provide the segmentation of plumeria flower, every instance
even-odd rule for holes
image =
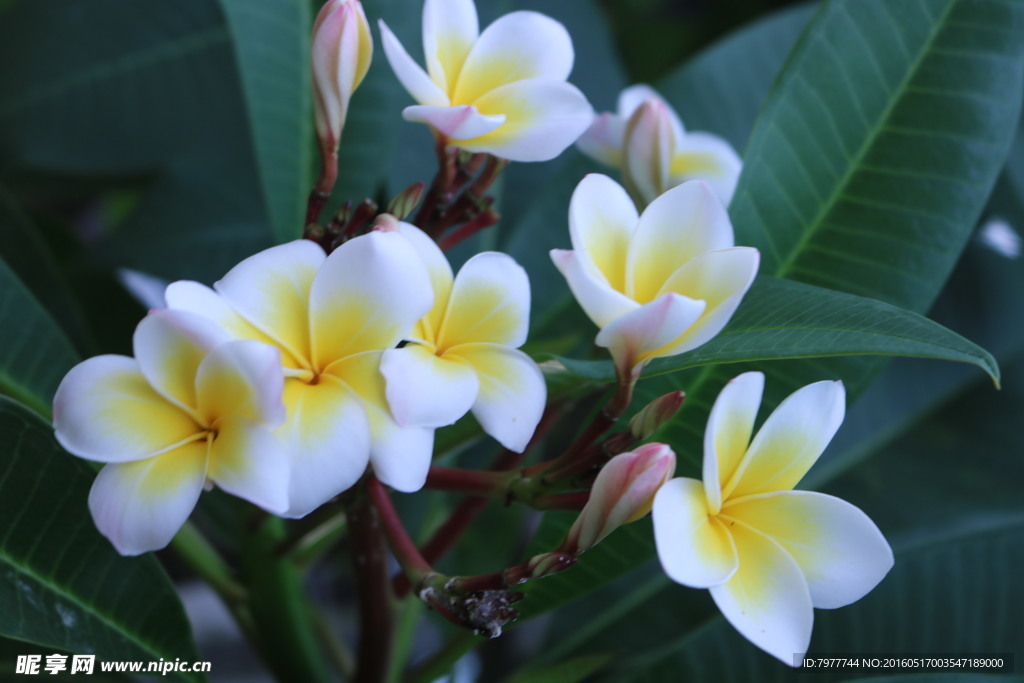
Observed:
[[[58,441],[69,453],[106,464],[95,480],[89,496],[89,507],[99,531],[124,555],[135,555],[166,546],[189,516],[207,482],[278,514],[288,508],[288,454],[272,432],[285,418],[282,391],[284,382],[278,349],[255,341],[230,341],[226,332],[203,318],[181,311],[154,311],[139,323],[133,338],[135,358],[117,355],[96,356],[75,366],[62,381],[54,398],[54,422]]]
[[[404,109],[404,119],[426,123],[455,146],[474,152],[484,152],[515,161],[547,161],[557,156],[576,140],[592,121],[593,111],[582,92],[565,81],[573,68],[574,54],[571,39],[562,24],[542,14],[521,10],[501,17],[480,34],[476,9],[472,0],[426,0],[423,16],[423,40],[427,71],[420,68],[382,21],[380,27],[385,54],[398,79],[418,104]]]
[[[687,131],[679,117],[669,104],[649,86],[640,84],[626,89],[619,96],[617,113],[601,113],[576,143],[580,150],[600,162],[620,169],[625,183],[640,205],[645,206],[667,190],[689,180],[698,179],[706,181],[724,204],[728,205],[733,195],[742,165],[740,157],[728,142],[712,133]]]
[[[878,528],[861,510],[835,497],[815,492],[793,490],[833,437],[845,415],[845,392],[841,382],[822,381],[803,387],[781,403],[750,441],[765,377],[757,371],[735,377],[722,391],[711,410],[704,442],[703,482],[687,478],[673,479],[657,492],[653,509],[655,539],[661,564],[671,579],[688,586],[708,589],[727,620],[753,644],[792,666],[795,656],[806,652],[810,641],[814,608],[838,608],[860,599],[880,582],[893,565],[893,553]]]
[[[398,424],[436,427],[451,424],[471,410],[484,430],[508,449],[521,452],[530,440],[544,410],[546,395],[545,379],[535,361],[517,348],[527,341],[530,293],[526,272],[508,255],[486,251],[468,260],[456,277],[443,253],[425,233],[410,224],[400,223],[400,231],[410,242],[428,268],[435,297],[433,309],[417,323],[404,348],[386,351],[380,368],[387,381],[387,398]]]
[[[649,359],[678,354],[695,348],[713,338],[727,323],[757,274],[759,251],[748,247],[735,247],[732,226],[727,213],[707,184],[696,180],[671,189],[651,203],[640,216],[624,189],[608,177],[594,174],[586,176],[577,187],[570,202],[569,223],[573,251],[553,250],[551,254],[582,308],[600,329],[595,343],[610,350],[621,378],[638,373]]]
[[[421,489],[431,460],[432,430],[415,427],[399,429],[388,411],[379,364],[382,353],[408,336],[417,320],[430,310],[433,300],[428,273],[407,241],[396,233],[374,231],[346,242],[328,257],[314,242],[300,240],[267,249],[241,262],[210,289],[195,282],[172,282],[166,294],[169,307],[206,315],[237,338],[262,340],[279,348],[285,371],[284,398],[288,419],[278,430],[290,453],[291,479],[287,516],[300,517],[356,483],[370,461],[379,480],[403,492]]]

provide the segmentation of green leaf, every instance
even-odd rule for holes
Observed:
[[[987,351],[920,315],[874,300],[775,278],[760,278],[747,295],[729,325],[711,341],[691,352],[652,361],[643,375],[648,377],[703,365],[755,361],[847,355],[896,355],[948,360],[972,364],[984,369],[998,384],[999,372],[995,360]],[[614,381],[614,369],[610,361],[580,361],[558,358],[573,372],[589,380]]]
[[[5,455],[0,467],[0,516],[6,523],[0,542],[0,634],[69,652],[95,654],[99,660],[199,660],[183,608],[170,581],[153,555],[123,559],[95,529],[88,513],[87,496],[95,471],[91,466],[66,454],[56,443],[50,426],[15,402],[0,397],[0,449]]]
[[[219,0],[229,27],[249,116],[252,138],[266,210],[277,241],[283,242],[301,237],[307,196],[312,185],[310,139],[313,131],[309,46],[311,22],[308,0]]]
[[[955,263],[979,215],[1004,160],[1016,126],[1024,80],[1024,5],[1003,0],[908,0],[896,3],[874,0],[837,0],[826,5],[795,48],[753,131],[737,193],[730,208],[738,242],[762,250],[762,274],[793,279],[874,298],[920,312],[931,304]]]
[[[96,0],[57,12],[52,5],[22,1],[10,7],[0,25],[0,64],[18,64],[18,68],[0,70],[0,178],[7,179],[16,191],[31,170],[33,178],[82,178],[110,188],[144,185],[144,190],[126,220],[108,233],[89,236],[93,261],[131,267],[167,278],[217,279],[236,262],[271,243],[271,230],[262,193],[231,36],[216,0],[183,0],[173,3],[125,3],[118,0]]]
[[[77,360],[75,351],[61,330],[33,296],[21,283],[4,261],[0,259],[0,329],[6,330],[0,337],[0,393],[17,399],[41,415],[48,418],[53,395],[62,377]]]

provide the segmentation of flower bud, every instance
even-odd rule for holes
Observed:
[[[416,182],[406,188],[391,200],[387,208],[387,213],[393,215],[399,220],[405,220],[413,211],[419,203],[425,191],[425,183],[421,182]]]
[[[638,442],[649,438],[659,429],[675,416],[685,400],[685,391],[675,391],[654,399],[629,421],[629,432]]]
[[[650,511],[656,491],[674,475],[676,456],[668,445],[650,442],[632,451],[615,456],[601,469],[593,485],[590,497],[560,548],[576,553],[582,553],[595,545],[618,527],[640,519]]]
[[[311,50],[315,106],[316,128],[322,154],[328,159],[337,152],[351,96],[366,75],[372,58],[373,43],[365,13],[359,0],[329,0],[320,10],[313,27]]]
[[[629,119],[625,129],[623,154],[621,160],[624,184],[639,206],[646,206],[672,186],[670,182],[670,171],[675,143],[671,115],[664,101],[655,96],[645,100]]]

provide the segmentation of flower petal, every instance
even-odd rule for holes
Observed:
[[[228,333],[211,321],[189,312],[172,310],[156,310],[151,312],[137,325],[133,338],[133,350],[141,371],[151,386],[171,402],[188,411],[196,407],[195,379],[199,365],[213,348],[229,339]]]
[[[649,301],[655,297],[675,271],[698,255],[708,251],[730,248],[734,246],[732,226],[725,209],[707,184],[700,181],[692,181],[669,190],[653,201],[643,212],[631,245],[627,263],[627,280],[633,287],[625,292],[641,303]]]
[[[619,292],[626,292],[626,260],[632,235],[639,219],[635,206],[626,191],[617,183],[607,176],[599,174],[587,174],[577,186],[570,201],[569,214],[570,237],[574,250],[582,253],[597,272],[593,274],[599,279],[603,277],[610,287]]]
[[[417,227],[405,222],[400,222],[398,232],[407,239],[426,267],[430,277],[432,291],[434,292],[434,304],[430,312],[416,324],[417,329],[413,334],[414,338],[431,344],[435,343],[448,302],[454,279],[453,271],[447,259],[434,240]]]
[[[98,529],[122,555],[136,555],[165,547],[185,522],[194,508],[205,483],[208,448],[206,439],[186,444],[158,456],[135,462],[107,465],[100,471],[90,491],[88,502],[93,519]]]
[[[617,113],[626,122],[644,102],[651,99],[659,101],[664,105],[671,125],[674,140],[678,141],[686,135],[685,127],[674,108],[653,88],[645,84],[636,84],[625,89],[620,93],[617,104]]]
[[[400,349],[392,349],[383,353],[380,370],[386,380],[386,393],[388,404],[396,422],[402,426],[417,426],[438,427],[452,424],[468,412],[476,399],[478,388],[477,374],[466,364],[437,356],[431,349],[419,344],[410,344]]]
[[[302,517],[356,483],[365,471],[369,460],[369,430],[366,414],[359,399],[345,383],[323,374],[317,384],[311,384],[295,379],[286,380],[283,395],[289,418],[275,433],[289,453],[290,474],[287,517]]]
[[[675,478],[664,484],[655,495],[652,513],[655,541],[659,559],[666,574],[674,581],[690,587],[705,588],[720,584],[730,579],[737,570],[738,556],[729,530],[720,520],[709,514],[709,508],[701,482],[690,478]]]
[[[694,349],[708,342],[725,328],[755,279],[759,267],[760,255],[757,249],[747,247],[735,247],[700,254],[677,270],[664,285],[658,294],[674,292],[706,302],[705,312],[683,337],[661,351],[656,355],[673,355]]]
[[[637,309],[641,306],[608,285],[606,279],[595,274],[595,269],[586,256],[576,251],[555,249],[550,252],[552,261],[565,278],[575,298],[588,317],[599,327],[603,327]]]
[[[297,358],[309,358],[310,339],[309,324],[309,300],[311,283],[325,259],[324,251],[312,241],[298,240],[270,248],[249,257],[230,270],[214,287],[227,303],[256,328],[273,339]]]
[[[406,121],[424,123],[430,126],[449,139],[456,140],[481,136],[495,130],[505,123],[507,117],[503,113],[489,116],[481,114],[474,105],[441,106],[415,105],[404,108],[402,115]]]
[[[574,54],[570,36],[562,24],[545,15],[530,11],[516,11],[501,17],[483,31],[466,58],[453,91],[453,103],[472,104],[489,92],[501,86],[527,79],[541,79],[564,82],[573,68]]]
[[[808,584],[812,601],[816,608],[838,608],[857,601],[869,592],[882,580],[894,564],[892,550],[877,526],[858,508],[834,496],[808,491],[783,491],[744,498],[727,505],[723,513],[742,520],[750,526],[771,537],[789,553],[799,566]]]
[[[625,132],[622,162],[622,172],[624,181],[639,205],[646,206],[670,187],[669,180],[669,170],[675,143],[666,104],[659,98],[653,98],[644,102],[628,121]]]
[[[234,340],[218,346],[201,363],[195,377],[198,412],[210,423],[227,416],[238,416],[269,427],[275,427],[285,421],[286,412],[282,400],[284,378],[278,348],[250,340]]]
[[[463,265],[455,279],[447,309],[437,341],[439,351],[462,344],[483,342],[518,347],[525,343],[528,334],[530,303],[530,284],[525,270],[506,254],[494,252],[483,252],[472,257]]]
[[[54,400],[54,420],[57,441],[70,453],[91,460],[114,463],[145,459],[169,449],[201,433],[201,428],[190,416],[155,391],[146,380],[134,359],[124,356],[104,355],[91,358],[73,367],[59,385]]]
[[[269,428],[241,417],[229,416],[218,420],[215,425],[218,434],[211,445],[208,478],[226,492],[249,501],[275,514],[285,513],[289,508],[288,494],[289,472],[288,453]]]
[[[506,115],[505,124],[483,136],[454,140],[461,148],[474,152],[485,152],[517,162],[549,161],[559,155],[585,131],[593,117],[593,110],[583,94],[574,86],[565,82],[546,79],[527,79],[499,87],[486,93],[473,103],[483,115],[491,116]]]
[[[674,293],[667,293],[627,314],[616,319],[601,329],[595,340],[596,345],[608,348],[620,372],[630,372],[637,364],[657,356],[654,352],[666,346],[684,334],[700,317],[705,309],[705,303]]]
[[[621,163],[623,142],[625,130],[625,121],[619,116],[607,112],[596,115],[589,127],[576,142],[577,147],[581,152],[602,164],[613,167],[619,167]]]
[[[494,344],[466,344],[451,349],[449,353],[465,361],[476,371],[479,381],[479,390],[472,411],[485,432],[494,438],[506,448],[516,452],[523,452],[533,435],[543,413],[546,401],[546,385],[541,370],[531,358],[521,351]]]
[[[825,449],[842,422],[845,412],[845,391],[841,381],[822,381],[801,388],[785,399],[766,420],[754,438],[744,459],[723,494],[725,498],[736,498],[759,493],[792,489],[803,477]]]
[[[479,26],[477,13],[473,0],[426,0],[423,12],[423,42],[426,61],[431,80],[440,86],[442,90],[449,94],[457,81],[465,61],[479,35]]]
[[[371,451],[370,456],[375,476],[383,483],[403,492],[413,492],[423,488],[431,462],[433,447],[433,429],[420,426],[402,427],[397,424],[389,411],[385,392],[384,379],[380,371],[382,354],[378,352],[369,352],[347,358],[332,367],[332,372],[343,378],[359,397],[367,414],[371,436]]]
[[[730,527],[739,556],[739,569],[726,583],[710,587],[711,595],[727,620],[746,638],[755,645],[790,666],[794,665],[796,655],[804,655],[809,645],[813,621],[813,609],[806,581],[794,559],[771,539],[738,523]]]
[[[427,270],[407,240],[396,232],[374,231],[347,242],[331,254],[317,275],[310,291],[310,311],[312,326],[314,360],[318,368],[326,368],[332,362],[360,352],[392,348],[401,340],[408,337],[417,321],[433,307],[433,295]]]
[[[675,153],[671,161],[669,172],[672,184],[676,185],[694,179],[700,179],[706,181],[722,203],[728,206],[734,193],[742,166],[742,161],[732,146],[719,136],[703,132],[691,132],[676,140]]]
[[[396,76],[406,90],[419,104],[442,107],[450,105],[450,101],[444,89],[434,82],[422,68],[413,60],[397,38],[381,19],[379,25],[382,41],[382,45],[387,59]]]
[[[754,424],[763,394],[764,376],[762,372],[746,372],[730,380],[720,392],[710,412],[704,438],[703,481],[711,512],[716,515],[720,510],[722,503],[722,490],[735,473],[749,446]]]

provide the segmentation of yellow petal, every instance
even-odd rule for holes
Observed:
[[[529,281],[524,270],[509,255],[493,252],[485,252],[472,257],[463,267],[456,277],[437,342],[439,353],[458,345],[470,343],[491,343],[517,347],[526,341],[529,319],[530,295]]]

